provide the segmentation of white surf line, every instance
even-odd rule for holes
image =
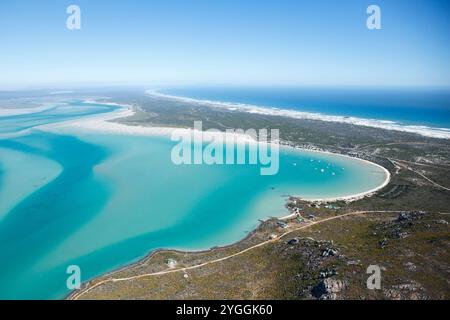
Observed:
[[[238,111],[250,113],[278,116],[282,116],[299,119],[305,119],[322,121],[343,123],[389,130],[399,131],[408,133],[412,133],[428,137],[442,139],[450,139],[450,129],[444,128],[431,127],[416,125],[404,125],[395,121],[345,116],[329,115],[321,113],[299,111],[268,106],[260,106],[248,104],[196,99],[160,93],[154,90],[145,90],[147,95],[187,102],[207,105],[211,107],[219,107],[234,111]]]
[[[392,159],[391,161],[397,164],[401,167],[411,171],[412,172],[413,172],[420,176],[434,185],[445,190],[450,191],[450,188],[448,188],[439,184],[427,177],[421,173],[413,169],[406,165]]]
[[[212,264],[228,260],[232,258],[243,254],[254,249],[279,240],[294,232],[322,223],[341,218],[354,215],[376,213],[397,213],[406,210],[391,210],[385,211],[358,211],[347,213],[318,220],[288,231],[273,239],[267,240],[233,254],[192,266],[182,268],[159,271],[160,272],[148,273],[134,276],[121,278],[112,278],[106,279],[95,284],[76,294],[68,298],[71,300],[77,300],[81,296],[87,293],[93,289],[103,284],[110,282],[121,282],[133,280],[147,277],[156,276],[179,272],[183,272],[203,267]],[[445,213],[437,212],[437,214],[443,214],[447,215],[450,213]],[[118,272],[124,271],[123,270],[117,271]]]

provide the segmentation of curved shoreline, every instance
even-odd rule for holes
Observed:
[[[388,169],[378,164],[365,159],[358,158],[343,154],[335,153],[328,151],[315,150],[311,150],[304,148],[288,146],[282,146],[284,147],[296,150],[300,150],[308,152],[313,152],[331,155],[334,156],[339,156],[363,162],[377,167],[383,171],[386,175],[385,179],[382,184],[365,192],[363,192],[347,196],[334,197],[326,198],[321,198],[313,199],[303,198],[300,196],[293,196],[300,198],[304,201],[311,202],[324,202],[345,201],[349,202],[358,200],[371,195],[387,186],[391,179],[391,174]]]
[[[124,108],[104,114],[95,115],[80,119],[64,121],[64,122],[46,125],[40,127],[41,129],[70,127],[93,132],[99,132],[103,134],[123,134],[145,136],[170,136],[175,130],[182,131],[186,134],[191,134],[194,129],[188,128],[164,127],[158,127],[132,126],[121,123],[110,121],[134,115],[136,111],[132,110],[133,106],[110,103],[95,102],[90,100],[88,103],[95,103],[109,105],[120,106]],[[389,184],[391,176],[390,172],[384,167],[368,160],[343,154],[322,150],[312,150],[300,147],[286,145],[278,143],[279,147],[295,152],[300,151],[323,154],[342,157],[352,160],[360,161],[378,168],[384,172],[385,176],[383,183],[376,187],[366,191],[355,194],[334,197],[316,198],[314,199],[304,198],[300,195],[292,195],[305,201],[312,202],[354,201],[371,195]],[[233,133],[237,139],[236,142],[247,142],[260,143],[249,136]],[[202,131],[203,134],[231,134],[226,132],[215,133]]]
[[[90,132],[99,132],[107,134],[131,134],[149,136],[168,135],[175,130],[185,130],[190,134],[193,129],[162,127],[153,127],[131,126],[125,124],[109,121],[112,120],[132,115],[136,112],[132,110],[132,106],[119,105],[124,107],[106,114],[95,115],[84,118],[74,120],[70,120],[58,123],[45,125],[38,127],[42,130],[46,130],[54,128],[84,129]],[[312,199],[301,199],[308,202],[329,202],[341,200],[348,201],[353,201],[364,197],[373,195],[375,192],[383,188],[390,182],[391,174],[387,169],[380,165],[367,160],[328,151],[314,150],[292,146],[277,144],[282,148],[292,151],[299,151],[319,153],[356,160],[378,167],[385,173],[386,177],[382,184],[370,190],[360,193],[351,195],[332,198]],[[90,287],[88,285],[97,279],[109,276],[118,272],[123,271],[141,264],[160,252],[183,252],[190,253],[209,252],[215,248],[226,248],[234,246],[247,240],[257,231],[261,224],[259,222],[256,227],[249,232],[242,238],[230,244],[203,250],[191,250],[183,251],[175,249],[168,249],[161,248],[152,250],[144,256],[136,261],[124,265],[104,274],[95,277],[85,282],[84,286]],[[283,216],[274,216],[274,218],[284,220],[297,216],[291,213]],[[76,297],[78,290],[65,295],[64,299],[70,299],[74,296]],[[247,141],[249,137],[240,135]],[[99,101],[98,104],[104,104]],[[91,103],[96,101],[88,101]],[[301,198],[299,195],[295,197]]]
[[[97,279],[114,275],[116,273],[130,269],[138,266],[144,263],[159,253],[164,252],[182,253],[189,254],[194,253],[198,254],[211,252],[212,250],[219,249],[226,249],[242,243],[246,241],[252,237],[257,232],[258,228],[263,224],[261,220],[256,227],[245,235],[242,239],[226,245],[221,246],[217,246],[206,249],[202,249],[196,250],[195,249],[185,250],[161,248],[155,249],[150,251],[142,257],[135,261],[122,266],[101,275],[95,277],[83,283],[80,289],[74,291],[66,295],[63,299],[68,300],[73,300],[73,296],[77,296],[83,289],[89,289],[89,284]],[[289,218],[289,216],[285,216],[277,219],[285,220]]]

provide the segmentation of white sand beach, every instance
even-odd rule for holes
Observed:
[[[102,134],[109,134],[147,136],[164,136],[169,138],[175,133],[179,136],[187,135],[192,136],[195,130],[188,128],[133,126],[110,121],[116,119],[131,116],[135,114],[134,107],[129,105],[121,105],[123,108],[107,114],[103,114],[80,119],[47,125],[40,127],[41,130],[49,131],[68,132],[75,130],[79,132],[94,132]],[[377,187],[362,193],[353,194],[346,196],[333,198],[305,199],[305,201],[316,202],[325,202],[342,201],[351,202],[372,195],[379,190],[385,187],[389,182],[391,178],[390,172],[385,168],[380,165],[367,160],[326,151],[312,150],[301,148],[282,145],[279,145],[280,148],[296,151],[313,152],[348,158],[366,163],[375,166],[384,172],[385,178],[382,184]],[[239,143],[258,143],[253,137],[236,133],[216,132],[202,131],[203,139],[211,139],[218,135],[223,137],[232,134],[226,138]],[[113,103],[108,104],[118,106],[120,105]],[[92,103],[101,103],[94,101],[88,101]],[[293,195],[301,198],[301,195]]]

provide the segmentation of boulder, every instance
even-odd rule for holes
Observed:
[[[334,300],[337,298],[337,294],[341,292],[346,287],[346,283],[344,281],[336,279],[328,278],[326,278],[318,283],[312,290],[312,295],[318,299],[325,300]]]

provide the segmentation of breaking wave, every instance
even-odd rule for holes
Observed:
[[[389,120],[369,119],[357,117],[330,115],[319,113],[309,112],[305,112],[274,107],[259,106],[255,105],[207,100],[189,98],[164,94],[153,90],[146,90],[146,94],[156,96],[192,103],[207,105],[211,107],[218,107],[233,111],[239,111],[257,114],[290,117],[290,118],[314,120],[343,123],[362,126],[385,129],[417,134],[427,137],[445,139],[450,139],[450,129],[430,127],[422,125],[408,125],[398,122]]]

